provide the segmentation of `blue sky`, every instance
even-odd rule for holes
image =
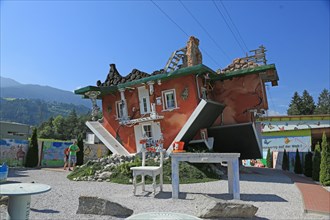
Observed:
[[[313,97],[316,104],[319,93],[325,88],[329,89],[330,79],[329,58],[329,1],[203,1],[53,1],[1,1],[1,76],[11,78],[25,84],[33,84],[46,85],[70,91],[89,85],[96,85],[97,80],[104,81],[109,70],[109,64],[114,62],[121,75],[127,75],[134,68],[150,73],[163,68],[172,52],[185,46],[189,36],[193,35],[199,39],[203,55],[203,63],[214,70],[226,67],[234,58],[243,57],[248,50],[257,49],[261,44],[267,48],[266,57],[269,64],[275,63],[280,78],[278,87],[267,86],[270,114],[285,114],[295,90],[301,95],[305,88]],[[236,36],[238,43],[220,14],[222,13]]]

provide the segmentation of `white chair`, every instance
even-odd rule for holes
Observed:
[[[163,191],[163,149],[160,150],[160,162],[159,166],[145,166],[146,149],[142,148],[142,166],[134,167],[129,168],[133,171],[133,188],[134,186],[133,192],[134,196],[136,194],[136,190],[137,186],[142,186],[142,191],[145,191],[145,176],[149,176],[153,178],[153,182],[152,184],[153,190],[153,194],[155,195],[157,186],[158,187],[160,187],[160,191]],[[155,178],[159,175],[159,176],[160,181],[158,185]],[[141,176],[141,182],[137,183],[137,176]]]

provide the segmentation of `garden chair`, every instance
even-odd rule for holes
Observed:
[[[145,165],[146,155],[146,151],[147,151],[145,147],[142,147],[142,166],[134,167],[129,168],[132,170],[133,174],[133,188],[134,186],[133,192],[134,196],[136,194],[136,190],[137,186],[142,186],[142,191],[145,191],[145,176],[151,176],[153,180],[152,185],[153,189],[153,193],[155,196],[156,192],[156,188],[160,186],[160,191],[163,191],[163,162],[164,152],[161,146],[159,149],[160,157],[160,159],[159,166],[147,166]],[[137,177],[141,175],[141,182],[137,183]],[[159,180],[160,180],[159,184],[157,184],[156,179],[156,178],[159,174]]]

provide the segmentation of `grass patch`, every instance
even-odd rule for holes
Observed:
[[[219,180],[220,176],[215,173],[210,167],[209,164],[195,164],[184,162],[180,162],[179,168],[180,182],[181,184],[206,182]],[[130,167],[141,166],[141,159],[137,157],[133,162],[125,162],[102,171],[100,172],[108,171],[112,172],[110,182],[124,184],[131,184],[132,174]],[[94,176],[97,170],[102,170],[102,166],[98,162],[93,164],[89,161],[85,166],[78,167],[67,176],[68,179],[72,180],[76,178],[80,179],[82,177]],[[163,179],[165,184],[171,184],[171,159],[166,159],[163,164]],[[146,160],[146,166],[158,166],[158,163],[151,159]],[[152,178],[148,176],[146,178],[146,183],[148,184],[152,183]],[[140,181],[140,179],[137,180]]]

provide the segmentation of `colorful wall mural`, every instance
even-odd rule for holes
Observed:
[[[85,144],[84,149],[84,162],[87,162],[88,160],[92,160],[101,158],[108,154],[108,148],[106,147],[102,144]]]
[[[267,151],[269,147],[271,151],[283,152],[285,148],[286,152],[296,152],[296,148],[297,149],[301,152],[306,152],[311,151],[312,140],[311,139],[311,130],[294,130],[292,131],[276,132],[266,133],[262,133],[262,146],[265,152],[266,151]]]
[[[41,161],[40,166],[45,167],[59,167],[64,165],[64,149],[72,144],[72,142],[59,142],[47,141],[43,141],[39,144],[39,148],[40,146],[42,150],[41,153]]]
[[[19,166],[23,166],[25,161],[27,151],[29,142],[26,140],[6,139],[0,139],[0,162],[1,164],[5,162],[8,166],[14,167]]]
[[[284,117],[274,117],[272,118],[268,117],[257,119],[261,122],[262,128],[262,132],[287,131],[294,130],[316,129],[321,128],[326,128],[330,127],[330,116],[295,116],[297,117],[291,116],[286,116]]]

